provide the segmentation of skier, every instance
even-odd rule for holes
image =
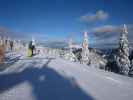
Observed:
[[[30,41],[28,47],[28,57],[32,57],[33,55],[33,50],[32,41]]]
[[[13,49],[13,41],[10,41],[10,48],[12,52]]]
[[[32,54],[34,55],[36,52],[36,47],[35,49],[36,42],[34,38],[32,36]]]
[[[35,47],[35,46],[32,41],[32,55],[34,55]]]

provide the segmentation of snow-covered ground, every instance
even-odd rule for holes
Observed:
[[[68,61],[58,58],[43,56],[44,57],[36,56],[32,58],[23,57],[22,55],[18,55],[14,57],[19,57],[19,59],[7,68],[4,70],[0,72],[0,100],[132,100],[133,98],[133,79],[128,77],[119,75],[109,72],[107,72],[93,68],[93,67],[80,64],[77,62],[72,62]]]

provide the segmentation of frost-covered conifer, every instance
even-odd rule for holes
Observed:
[[[129,53],[128,39],[128,35],[127,37],[128,33],[127,28],[125,24],[124,23],[124,27],[120,37],[119,46],[118,53],[116,59],[116,63],[119,70],[119,73],[123,74],[128,75],[129,70],[130,66]]]
[[[81,58],[82,56],[81,61],[82,63],[86,63],[86,65],[89,61],[89,55],[88,42],[88,33],[86,32],[84,32],[84,36],[82,45],[82,49]]]

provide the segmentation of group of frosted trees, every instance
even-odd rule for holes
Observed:
[[[21,42],[23,41],[18,40],[14,40],[3,36],[0,36],[0,63],[4,63],[5,59],[5,53],[11,51],[12,52],[16,51],[14,52],[19,52],[24,46],[25,45]]]
[[[126,25],[124,25],[124,29],[123,27],[120,38],[118,51],[117,54],[115,54],[114,60],[116,64],[116,66],[115,66],[118,70],[119,73],[127,75],[132,74],[133,76],[133,58],[130,62],[129,57],[129,48],[128,37],[128,33]],[[90,60],[94,60],[94,59],[91,54],[93,54],[89,51],[88,46],[88,35],[86,31],[84,34],[84,37],[82,47],[81,58],[80,62],[84,64],[84,63],[86,64],[88,64],[93,61]],[[9,49],[13,50],[11,49],[17,50],[19,47],[19,49],[23,47],[22,43],[20,42],[22,41],[17,41],[13,40],[15,41],[9,39],[5,39],[1,37],[0,38],[0,47],[1,45],[0,54],[1,55],[0,58],[5,55],[2,55],[4,50],[1,48],[5,48],[1,46],[3,46],[3,43],[5,47],[6,45],[6,48],[4,49],[9,50]],[[70,50],[69,53],[66,53],[65,58],[69,59],[73,61],[77,60],[76,59],[76,58],[72,52],[71,41],[69,44],[70,48],[69,46]],[[95,60],[95,63],[98,63],[98,60]],[[13,47],[11,47],[11,44],[13,44]],[[98,59],[100,58],[95,58]]]
[[[22,47],[23,49],[23,44],[21,40],[15,40],[1,36],[0,37],[0,46],[4,46],[6,52],[7,51],[11,51],[9,50],[14,51],[19,51]]]
[[[119,45],[118,52],[115,54],[114,59],[113,59],[116,66],[112,66],[115,67],[117,70],[118,68],[118,73],[126,75],[133,74],[133,59],[131,62],[129,59],[129,48],[128,37],[128,33],[126,25],[124,23],[124,27],[122,29],[120,38],[119,43]],[[90,60],[89,58],[92,58],[88,56],[90,56],[90,53],[88,47],[88,40],[87,31],[86,33],[85,31],[84,36],[82,47],[81,58],[81,62],[87,64],[91,61]],[[97,63],[96,60],[95,63]]]

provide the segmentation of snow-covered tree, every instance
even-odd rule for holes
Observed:
[[[72,39],[70,39],[68,43],[68,45],[69,51],[64,54],[64,59],[71,61],[77,61],[77,57],[74,55],[72,47]]]
[[[89,61],[89,55],[88,42],[88,33],[86,32],[84,32],[84,36],[82,46],[82,51],[81,55],[82,59],[81,57],[81,62],[87,64]]]
[[[119,46],[118,53],[116,57],[116,63],[119,70],[119,73],[123,74],[128,75],[129,70],[130,66],[129,53],[128,39],[128,35],[127,37],[128,33],[127,28],[125,24],[124,23],[124,27],[120,37]]]

